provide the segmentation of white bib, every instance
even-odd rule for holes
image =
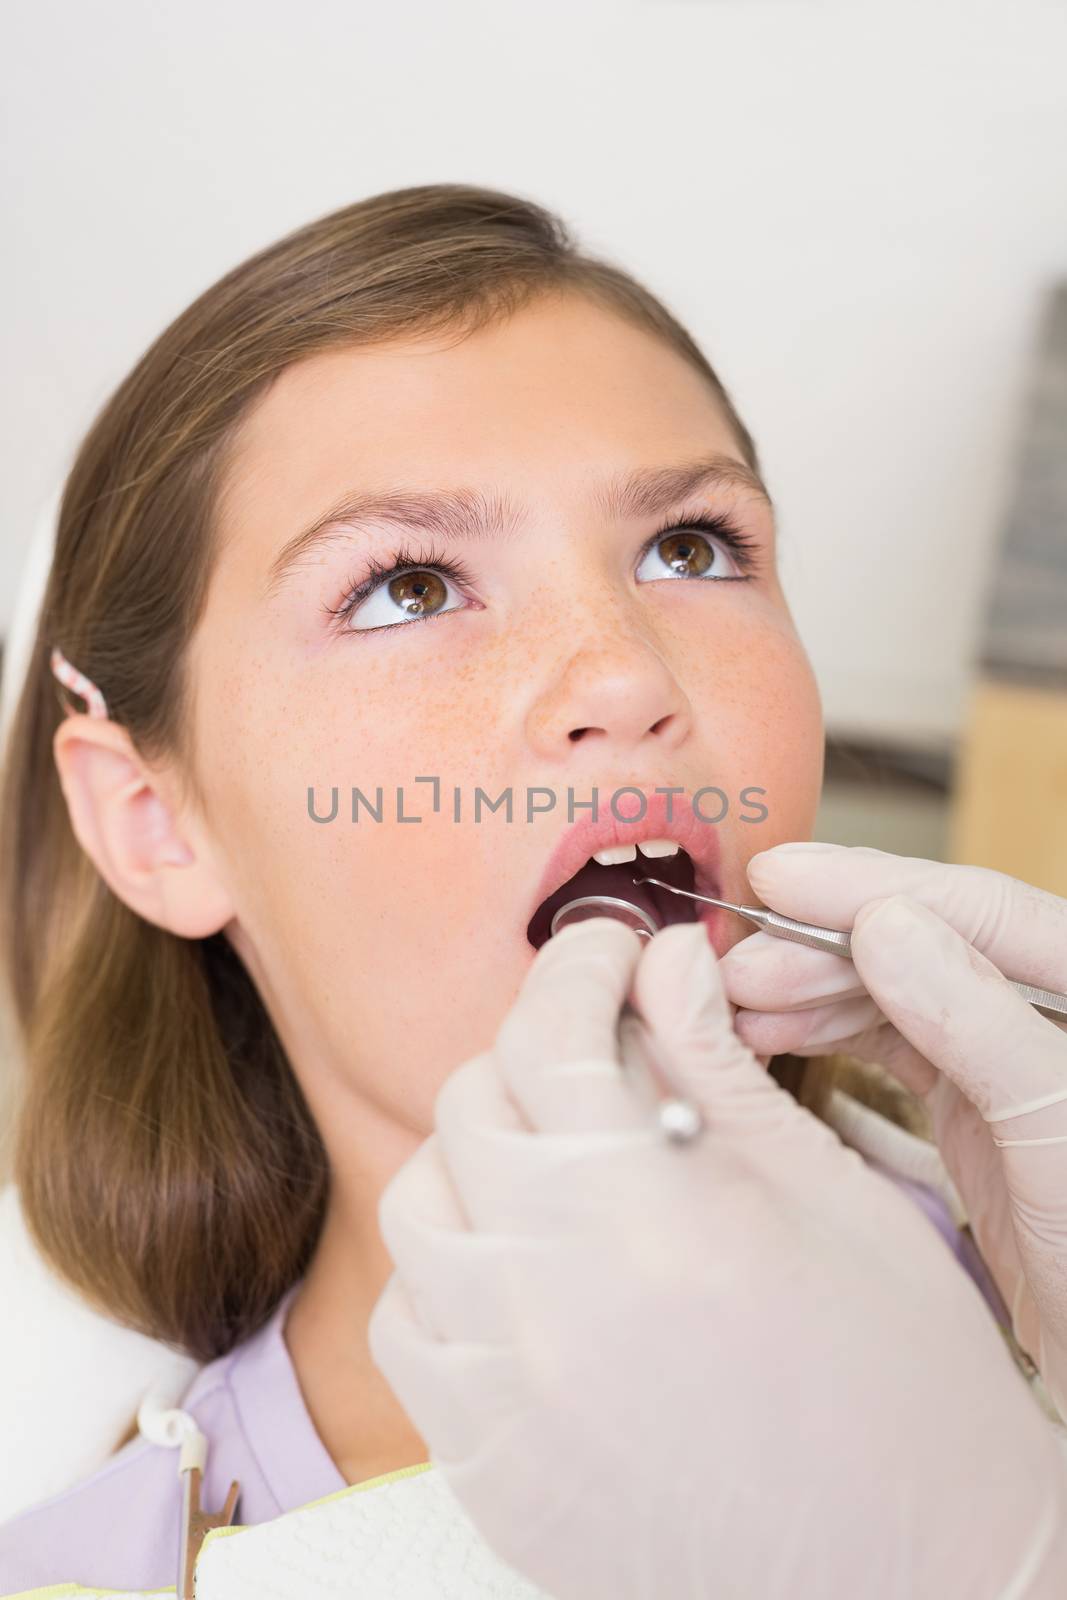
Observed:
[[[425,1463],[362,1485],[352,1486],[261,1524],[214,1529],[206,1536],[195,1566],[195,1600],[353,1600],[551,1600],[546,1594],[494,1556],[433,1464]],[[174,1600],[175,1587],[133,1592],[61,1584],[28,1592],[26,1600]]]

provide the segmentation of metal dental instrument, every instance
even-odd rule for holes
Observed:
[[[790,918],[766,908],[737,904],[688,891],[653,877],[643,876],[632,879],[635,884],[651,883],[675,893],[737,913],[772,935],[851,959],[851,932],[829,929]],[[1067,996],[1014,980],[1008,980],[1017,991],[1041,1013],[1052,1019],[1067,1018]]]
[[[610,896],[593,895],[577,898],[558,908],[551,920],[550,935],[554,935],[565,926],[597,916],[610,916],[629,925],[640,937],[651,938],[658,930],[652,918],[640,908],[628,901]]]

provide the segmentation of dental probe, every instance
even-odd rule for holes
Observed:
[[[847,931],[828,929],[788,917],[767,908],[736,904],[685,890],[652,877],[633,877],[634,884],[649,883],[695,900],[702,901],[739,914],[774,936],[839,955],[851,960],[851,934]],[[1031,985],[1008,979],[1014,988],[1041,1013],[1053,1019],[1067,1016],[1067,996]]]

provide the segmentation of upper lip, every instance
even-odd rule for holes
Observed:
[[[677,842],[688,853],[694,864],[694,890],[718,896],[720,849],[717,826],[699,818],[685,794],[645,793],[646,809],[640,821],[619,820],[610,807],[610,791],[599,789],[598,816],[580,819],[561,835],[544,869],[536,891],[530,915],[585,865],[595,852],[608,847],[666,838]],[[657,861],[648,858],[643,869],[655,876]],[[637,804],[627,785],[626,807],[633,810]],[[633,865],[638,869],[640,855]]]

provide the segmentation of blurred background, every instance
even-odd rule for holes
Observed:
[[[402,3],[389,8],[335,0],[188,0],[179,9],[127,0],[6,0],[0,17],[4,250],[0,634],[9,643],[32,537],[94,412],[148,343],[201,289],[254,250],[308,219],[386,188],[444,180],[482,183],[531,196],[563,214],[583,244],[643,276],[703,344],[756,438],[779,513],[784,585],[822,687],[828,735],[827,786],[816,836],[909,854],[988,863],[1067,895],[1067,302],[1067,5],[1054,0],[628,0],[610,4]]]

